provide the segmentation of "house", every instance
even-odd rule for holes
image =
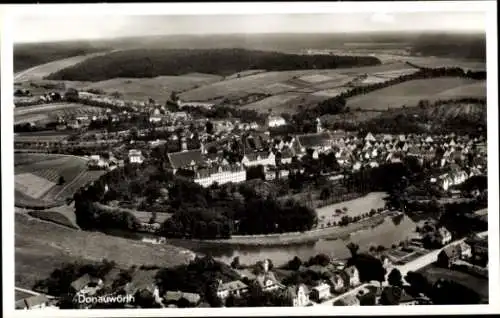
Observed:
[[[246,171],[243,166],[238,164],[234,165],[215,165],[211,167],[207,168],[200,168],[195,171],[195,175],[194,182],[198,183],[204,187],[208,187],[215,183],[219,184],[223,184],[231,182],[236,183],[242,182],[246,180]]]
[[[92,295],[102,288],[103,283],[102,279],[94,277],[88,274],[85,274],[79,278],[71,283],[70,287],[75,294],[79,294]]]
[[[263,291],[271,291],[279,289],[283,289],[284,287],[276,278],[273,272],[269,271],[269,261],[266,259],[263,263],[263,272],[256,276],[256,283],[262,290]]]
[[[339,271],[334,273],[333,274],[329,280],[331,285],[334,292],[339,293],[344,292],[349,286],[350,281],[350,277],[343,271]]]
[[[302,307],[306,306],[310,304],[309,291],[307,287],[303,284],[299,284],[301,285],[288,287],[287,291],[287,295],[290,300],[292,306],[295,307]]]
[[[444,227],[440,227],[437,231],[436,235],[439,243],[444,246],[450,242],[451,242],[452,238],[451,232]]]
[[[330,285],[327,284],[323,282],[322,282],[316,286],[313,287],[310,292],[310,298],[318,302],[320,302],[331,297],[330,289]]]
[[[22,299],[15,302],[15,309],[25,309],[29,310],[34,309],[42,309],[50,306],[49,305],[50,300],[47,296],[43,294],[38,294],[40,295],[37,295]]]
[[[200,303],[201,297],[199,294],[195,293],[190,293],[178,291],[168,291],[164,294],[163,299],[164,303],[168,305],[174,304],[178,306],[180,305],[181,301],[185,301],[188,303],[190,307],[195,307]]]
[[[307,149],[313,149],[319,153],[324,152],[331,150],[333,143],[332,137],[328,131],[323,132],[310,134],[300,135],[296,136],[296,148],[298,153],[305,153]]]
[[[263,151],[259,152],[256,152],[245,154],[241,162],[245,167],[261,165],[266,166],[274,166],[276,165],[276,161],[274,153],[269,151]]]
[[[461,259],[466,260],[472,258],[472,249],[470,245],[464,242],[460,242],[462,243],[459,243],[461,248]]]
[[[347,275],[348,275],[349,279],[349,284],[352,288],[353,287],[360,285],[359,271],[358,270],[355,266],[350,266],[344,269],[344,270]]]
[[[286,125],[286,122],[284,118],[280,116],[269,116],[267,120],[267,125],[269,128],[273,128],[282,126]]]
[[[248,292],[248,287],[246,284],[239,280],[232,281],[225,283],[221,283],[223,282],[219,280],[217,290],[216,292],[218,297],[223,300],[230,296],[239,297]]]
[[[186,168],[193,169],[199,165],[203,164],[204,160],[202,154],[201,149],[192,150],[184,151],[173,153],[168,153],[167,156],[169,160],[169,164],[174,171],[174,173],[181,168]]]
[[[443,267],[448,268],[452,265],[452,263],[461,258],[461,247],[459,244],[455,244],[446,247],[443,249],[441,251],[438,255],[437,264],[438,264]]]
[[[144,156],[143,158],[142,153],[140,150],[132,149],[130,149],[129,152],[128,156],[130,163],[133,163],[142,164],[144,160]]]
[[[188,107],[198,107],[202,108],[211,109],[215,104],[215,103],[196,101],[184,101],[178,100],[177,103],[179,107],[179,108]]]

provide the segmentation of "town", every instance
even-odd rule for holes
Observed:
[[[241,307],[388,306],[488,304],[488,153],[486,127],[486,73],[483,62],[434,57],[432,49],[415,41],[413,52],[386,51],[381,34],[378,43],[369,37],[355,54],[337,54],[335,50],[295,44],[298,54],[230,48],[193,50],[153,48],[123,49],[119,46],[89,51],[87,55],[48,59],[45,63],[19,59],[30,66],[18,66],[14,78],[14,144],[16,263],[16,309],[60,309]]]

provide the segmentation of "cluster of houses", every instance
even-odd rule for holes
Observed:
[[[482,237],[476,235],[469,237],[463,241],[446,247],[439,253],[437,263],[441,266],[448,268],[453,267],[471,269],[475,270],[478,266],[473,264],[481,263],[485,264],[487,269],[488,259],[488,244],[487,237]]]

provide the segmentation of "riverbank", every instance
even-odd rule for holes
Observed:
[[[369,227],[377,225],[387,217],[395,215],[398,212],[390,211],[384,211],[376,216],[343,226],[338,226],[301,232],[261,235],[248,235],[242,236],[234,235],[228,239],[204,240],[197,240],[193,239],[188,241],[203,243],[203,244],[249,246],[279,246],[300,244],[313,243],[320,239],[327,240],[336,240],[347,236],[354,232],[362,230]],[[167,239],[167,242],[171,242],[175,244],[176,241],[182,241],[178,239]]]

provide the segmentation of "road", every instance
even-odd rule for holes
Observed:
[[[41,295],[41,293],[35,292],[35,291],[22,288],[18,287],[15,287],[15,290],[18,291],[22,292],[35,296]],[[53,296],[45,295],[47,298],[51,299],[56,298]]]
[[[463,239],[456,240],[448,244],[442,248],[432,251],[418,258],[403,265],[399,265],[393,266],[387,269],[386,280],[382,284],[383,287],[388,286],[387,278],[390,272],[393,268],[397,268],[400,271],[404,282],[404,277],[411,271],[416,271],[435,262],[437,259],[440,252],[444,249],[448,247],[465,241],[466,238],[461,238]],[[322,303],[315,303],[312,305],[319,306],[332,306],[334,302],[345,297],[349,295],[357,294],[360,290],[370,285],[377,286],[376,284],[372,283],[368,283],[359,286],[347,292],[332,299],[326,301]],[[476,234],[480,237],[485,237],[488,233],[487,231]]]

